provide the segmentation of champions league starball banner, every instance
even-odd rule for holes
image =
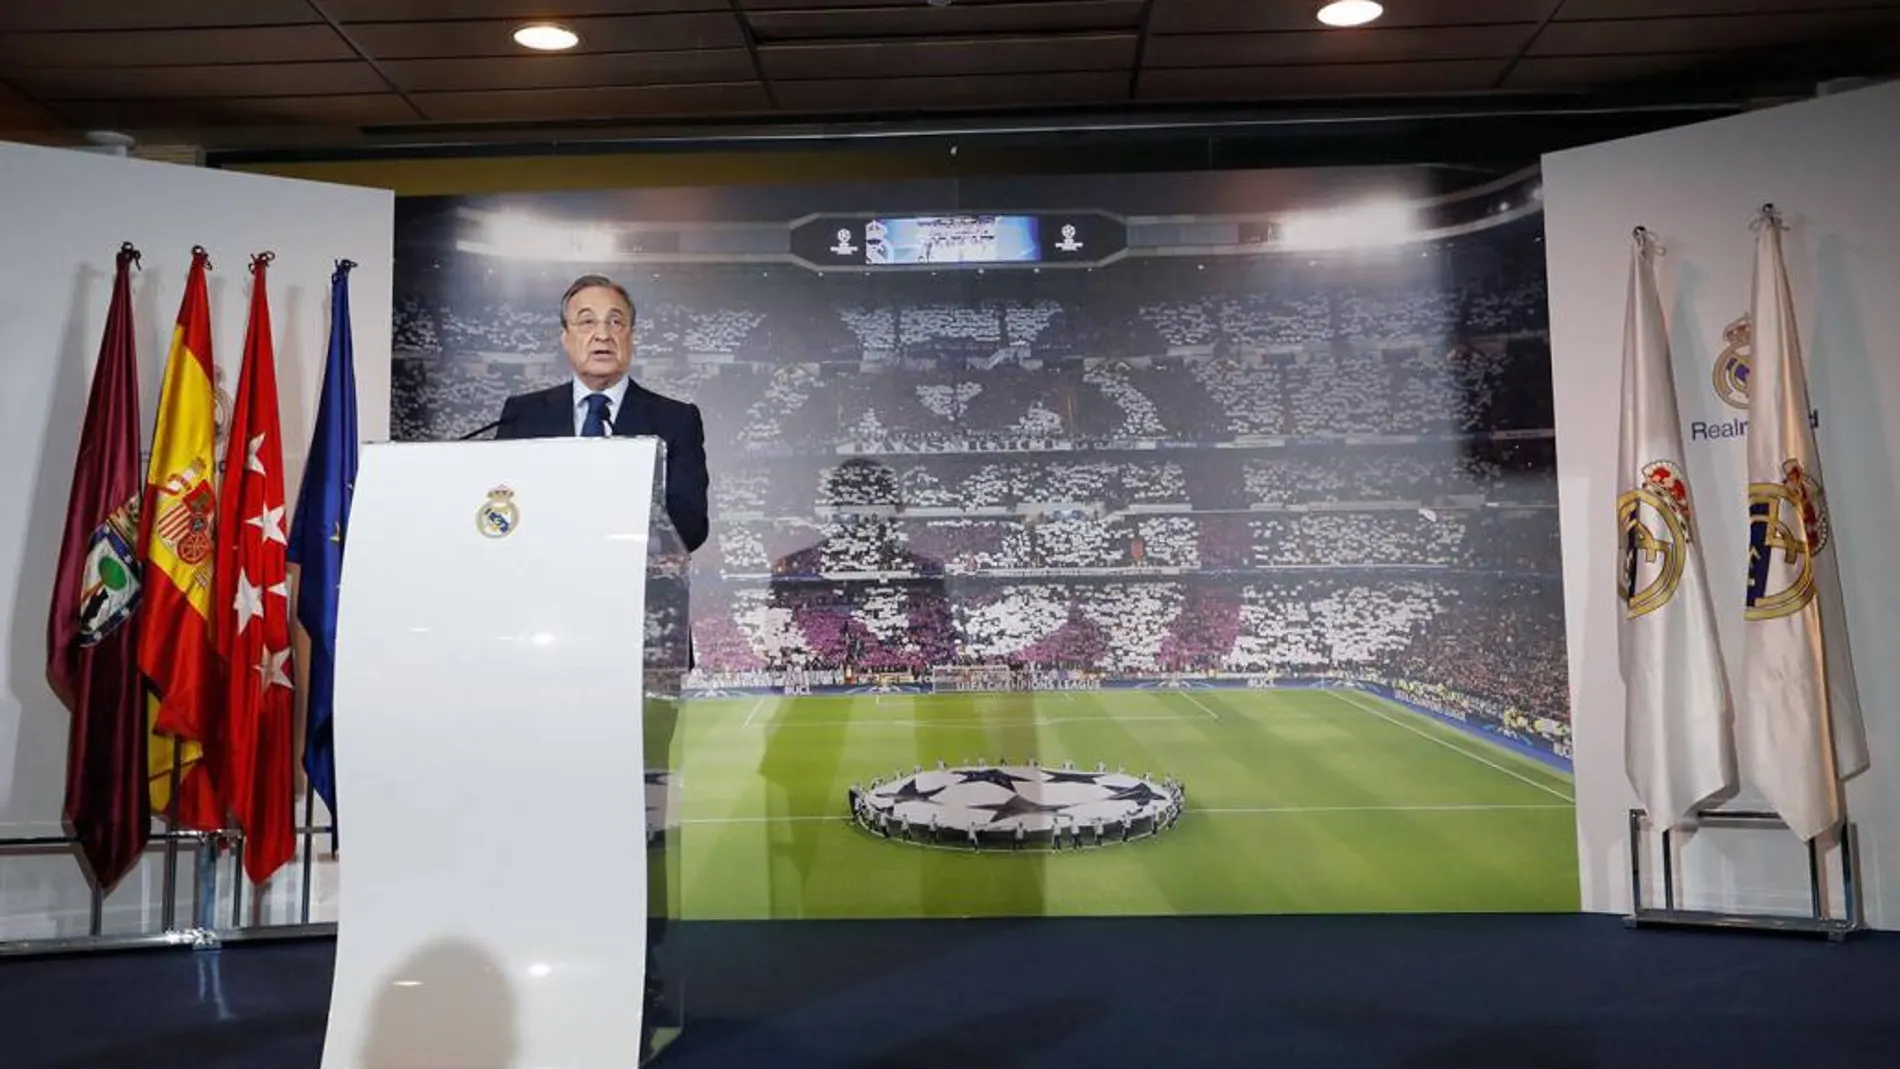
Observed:
[[[506,397],[565,381],[557,302],[575,276],[600,272],[624,284],[636,303],[633,376],[648,389],[699,405],[707,431],[713,534],[692,561],[695,667],[664,768],[649,772],[660,841],[679,848],[680,916],[709,919],[1373,911],[1573,910],[1578,886],[1539,177],[1532,171],[1491,176],[1413,171],[1224,173],[427,198],[399,201],[392,419],[399,440],[452,440],[494,421]]]

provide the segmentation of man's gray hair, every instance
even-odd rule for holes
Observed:
[[[572,282],[562,297],[559,308],[559,317],[562,327],[568,326],[566,315],[568,304],[577,293],[585,289],[597,287],[611,288],[627,303],[630,316],[630,327],[633,320],[637,320],[637,309],[634,301],[626,289],[619,283],[603,275],[595,274],[588,274],[579,277]]]

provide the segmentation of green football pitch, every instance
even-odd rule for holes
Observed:
[[[672,874],[679,915],[693,919],[870,918],[1434,911],[1574,911],[1579,898],[1572,780],[1561,771],[1369,694],[1352,690],[1288,689],[779,697],[687,700],[670,744],[681,798]],[[1188,799],[1179,823],[1153,838],[1076,851],[968,851],[885,840],[845,819],[847,788],[918,765],[1021,762],[1032,756],[1045,766],[1107,767],[1182,780]]]

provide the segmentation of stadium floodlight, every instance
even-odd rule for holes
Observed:
[[[514,211],[481,214],[479,230],[468,239],[458,240],[457,248],[462,251],[510,259],[591,263],[605,263],[618,259],[616,232],[602,224],[551,219]]]
[[[1318,11],[1317,18],[1326,25],[1337,27],[1350,27],[1364,25],[1378,19],[1383,13],[1382,5],[1371,0],[1336,0],[1327,4]]]
[[[1287,217],[1281,225],[1281,246],[1291,249],[1313,250],[1371,248],[1403,243],[1415,234],[1415,216],[1412,206],[1403,202],[1376,201],[1344,208],[1296,213]]]

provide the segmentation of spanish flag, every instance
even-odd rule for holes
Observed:
[[[148,683],[148,766],[152,810],[166,815],[174,827],[216,829],[223,815],[209,766],[201,759],[213,730],[218,689],[212,611],[217,506],[216,477],[216,394],[206,280],[208,253],[196,246],[164,373],[141,517],[141,550],[147,587],[139,649],[139,666]],[[174,811],[170,785],[175,763],[181,774],[181,791]]]

